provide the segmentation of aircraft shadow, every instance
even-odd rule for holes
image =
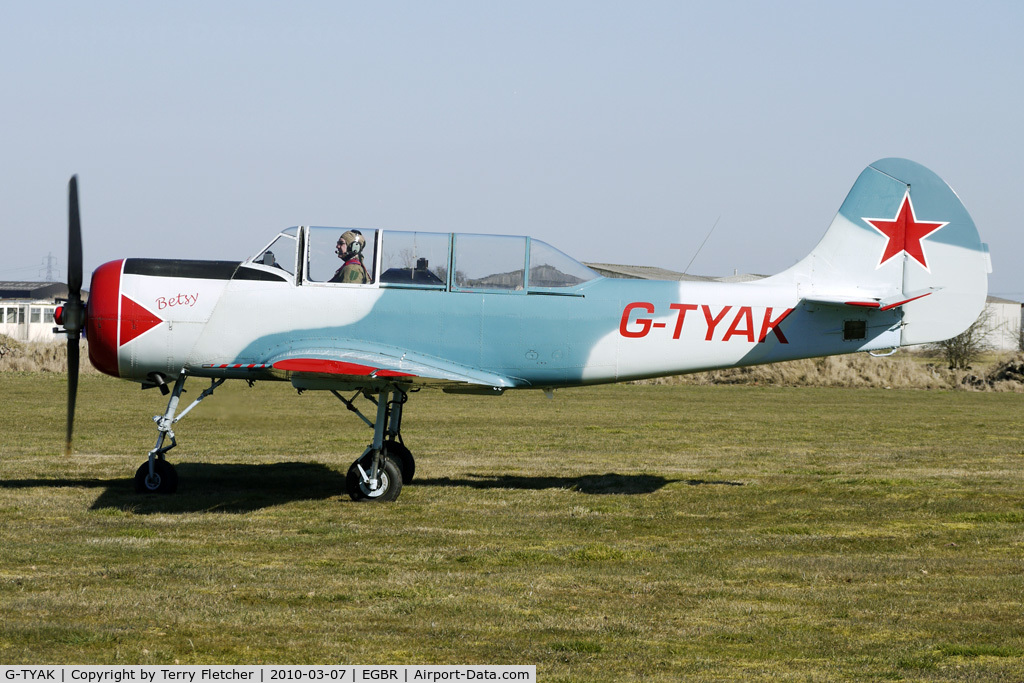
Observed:
[[[346,482],[343,474],[324,465],[300,462],[285,462],[269,464],[223,464],[179,463],[175,465],[179,478],[178,491],[172,495],[143,495],[135,493],[133,479],[72,479],[68,478],[0,480],[0,488],[99,488],[104,490],[89,509],[123,509],[138,514],[208,512],[243,513],[300,500],[320,500],[346,495]],[[461,478],[417,478],[412,485],[419,487],[465,487],[479,489],[512,489],[531,490],[564,489],[592,495],[635,495],[652,493],[671,483],[681,482],[693,486],[706,485],[743,486],[743,482],[696,479],[683,480],[643,474],[627,475],[607,473],[572,477],[489,476],[468,474]]]
[[[97,488],[115,486],[122,483],[122,480],[84,479],[77,479],[57,478],[55,479],[24,479],[0,480],[0,489],[33,488]]]
[[[179,478],[178,491],[172,495],[140,495],[135,493],[133,479],[124,480],[106,490],[92,505],[90,509],[117,508],[130,508],[133,512],[142,514],[157,513],[214,512],[242,513],[302,500],[322,500],[345,494],[345,475],[321,464],[298,462],[283,462],[268,464],[227,464],[175,463]]]
[[[635,475],[624,475],[612,473],[597,475],[588,475],[572,477],[535,477],[504,475],[500,476],[466,475],[462,478],[428,478],[415,480],[414,486],[461,487],[481,489],[522,489],[527,490],[566,489],[594,495],[632,495],[652,493],[677,480],[668,479],[660,476],[639,474]]]
[[[180,482],[177,492],[171,495],[142,495],[134,493],[134,483],[131,477],[123,479],[29,479],[0,481],[0,488],[100,488],[104,489],[89,509],[126,509],[138,514],[203,512],[243,513],[300,500],[320,500],[342,495],[346,492],[345,475],[320,464],[297,462],[285,462],[269,464],[224,464],[174,463]]]

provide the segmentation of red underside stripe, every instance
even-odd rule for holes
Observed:
[[[358,364],[339,361],[316,359],[288,359],[272,364],[275,369],[290,371],[361,376],[370,376],[376,368]]]
[[[289,371],[326,374],[357,376],[394,377],[412,377],[416,375],[389,370],[379,369],[369,366],[348,362],[319,359],[287,359],[273,364],[273,369]]]

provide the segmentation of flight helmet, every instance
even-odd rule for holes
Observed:
[[[352,258],[361,255],[366,243],[365,239],[359,230],[348,230],[342,234],[337,243],[336,248],[336,252],[339,258]]]

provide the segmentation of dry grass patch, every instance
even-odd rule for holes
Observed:
[[[865,353],[800,360],[773,364],[720,370],[644,381],[640,383],[667,384],[689,384],[701,386],[724,384],[808,387],[911,389],[963,389],[977,391],[999,391],[1024,392],[1024,357],[1018,354],[991,355],[968,370],[951,370],[934,354],[924,351],[910,351],[890,357],[873,357]]]
[[[20,342],[6,335],[0,335],[0,372],[33,372],[66,373],[67,365],[67,341],[47,342]],[[98,374],[97,370],[88,362],[88,344],[83,340],[81,348],[81,373]]]

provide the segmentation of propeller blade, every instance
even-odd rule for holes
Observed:
[[[80,348],[77,340],[69,340],[67,352],[68,364],[68,387],[65,455],[69,457],[72,453],[72,437],[77,394],[80,354]]]
[[[77,183],[77,176],[72,176],[69,182],[69,222],[68,245],[68,282],[69,298],[80,300],[82,280],[82,245]]]
[[[72,176],[69,182],[68,265],[68,300],[63,308],[63,323],[67,336],[67,355],[68,387],[65,456],[71,456],[74,418],[77,396],[80,360],[80,338],[84,323],[85,311],[81,296],[83,269],[82,242],[77,183],[77,176]]]

